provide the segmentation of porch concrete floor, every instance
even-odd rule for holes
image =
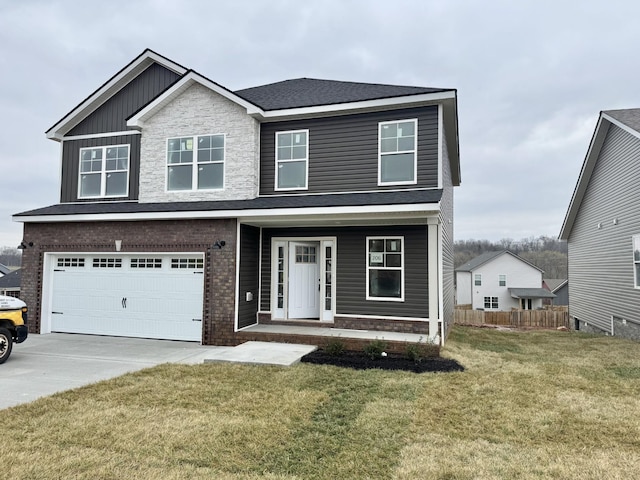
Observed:
[[[428,335],[396,332],[346,329],[306,326],[276,325],[270,325],[258,324],[246,328],[241,331],[246,332],[280,334],[289,334],[315,336],[374,340],[378,339],[382,340],[415,343],[428,341]]]

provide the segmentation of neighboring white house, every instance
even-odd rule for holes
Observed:
[[[504,251],[487,252],[475,258],[456,269],[456,301],[458,305],[471,304],[473,309],[496,310],[508,311],[514,308],[528,310],[542,308],[542,299],[556,297],[542,286],[542,270],[509,251]]]

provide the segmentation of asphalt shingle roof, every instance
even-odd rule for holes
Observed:
[[[604,111],[603,113],[608,115],[633,129],[640,132],[640,108],[635,108],[633,109],[628,109],[614,110]]]
[[[9,268],[2,264],[0,264],[0,274],[5,275],[11,272],[11,271]]]
[[[0,278],[0,289],[11,288],[19,288],[21,285],[21,269],[14,270],[16,271],[11,272]]]
[[[543,288],[508,288],[509,292],[513,298],[555,298],[556,295]]]
[[[274,110],[336,104],[397,97],[450,91],[454,89],[390,85],[305,78],[298,78],[240,90],[233,92],[237,95],[266,110]]]
[[[470,272],[479,266],[496,257],[506,252],[505,250],[498,251],[486,252],[478,256],[473,258],[473,259],[457,268],[456,271],[465,272]]]
[[[213,211],[259,209],[291,208],[333,207],[340,206],[367,206],[424,203],[435,203],[440,201],[442,194],[442,190],[416,190],[412,191],[380,192],[328,195],[295,195],[264,197],[246,200],[179,202],[145,203],[129,202],[69,203],[55,205],[19,213],[14,216],[66,215],[87,214],[113,214],[166,212]]]

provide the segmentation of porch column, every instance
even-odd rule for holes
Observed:
[[[429,320],[429,336],[432,338],[439,334],[438,324],[439,316],[439,293],[440,289],[439,260],[439,222],[438,218],[427,218],[428,250],[428,298],[429,310],[428,314]]]

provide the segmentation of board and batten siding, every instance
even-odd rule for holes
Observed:
[[[611,124],[568,239],[569,277],[569,309],[570,315],[589,325],[610,333],[612,315],[640,324],[640,289],[634,288],[634,276],[632,236],[640,233],[640,139]]]
[[[242,328],[257,323],[257,318],[259,291],[259,279],[258,275],[259,269],[260,232],[259,228],[246,225],[240,225],[240,258],[239,269],[238,312],[238,328]],[[254,297],[247,301],[247,293],[249,293]]]
[[[271,241],[273,237],[337,237],[336,290],[336,315],[344,314],[423,318],[428,318],[429,304],[428,292],[427,225],[419,226],[316,228],[284,229],[263,229],[262,238],[262,272],[261,311],[270,311]],[[366,236],[404,236],[405,302],[366,300]]]
[[[261,124],[260,147],[260,195],[321,193],[348,191],[364,191],[419,187],[430,188],[438,188],[438,106],[432,106],[407,109],[270,123]],[[380,122],[411,119],[418,119],[417,159],[417,185],[378,186],[378,126]],[[275,191],[275,145],[277,132],[309,129],[309,142],[308,189],[300,191]]]
[[[95,134],[111,132],[120,132],[129,130],[126,124],[126,119],[148,103],[178,79],[180,75],[154,62],[135,78],[66,134],[68,136]]]
[[[60,203],[92,201],[112,201],[133,200],[138,199],[140,155],[140,134],[104,137],[76,140],[67,140],[62,142],[62,170]],[[80,148],[114,145],[126,145],[130,145],[129,172],[129,189],[127,197],[79,199],[78,195]]]

